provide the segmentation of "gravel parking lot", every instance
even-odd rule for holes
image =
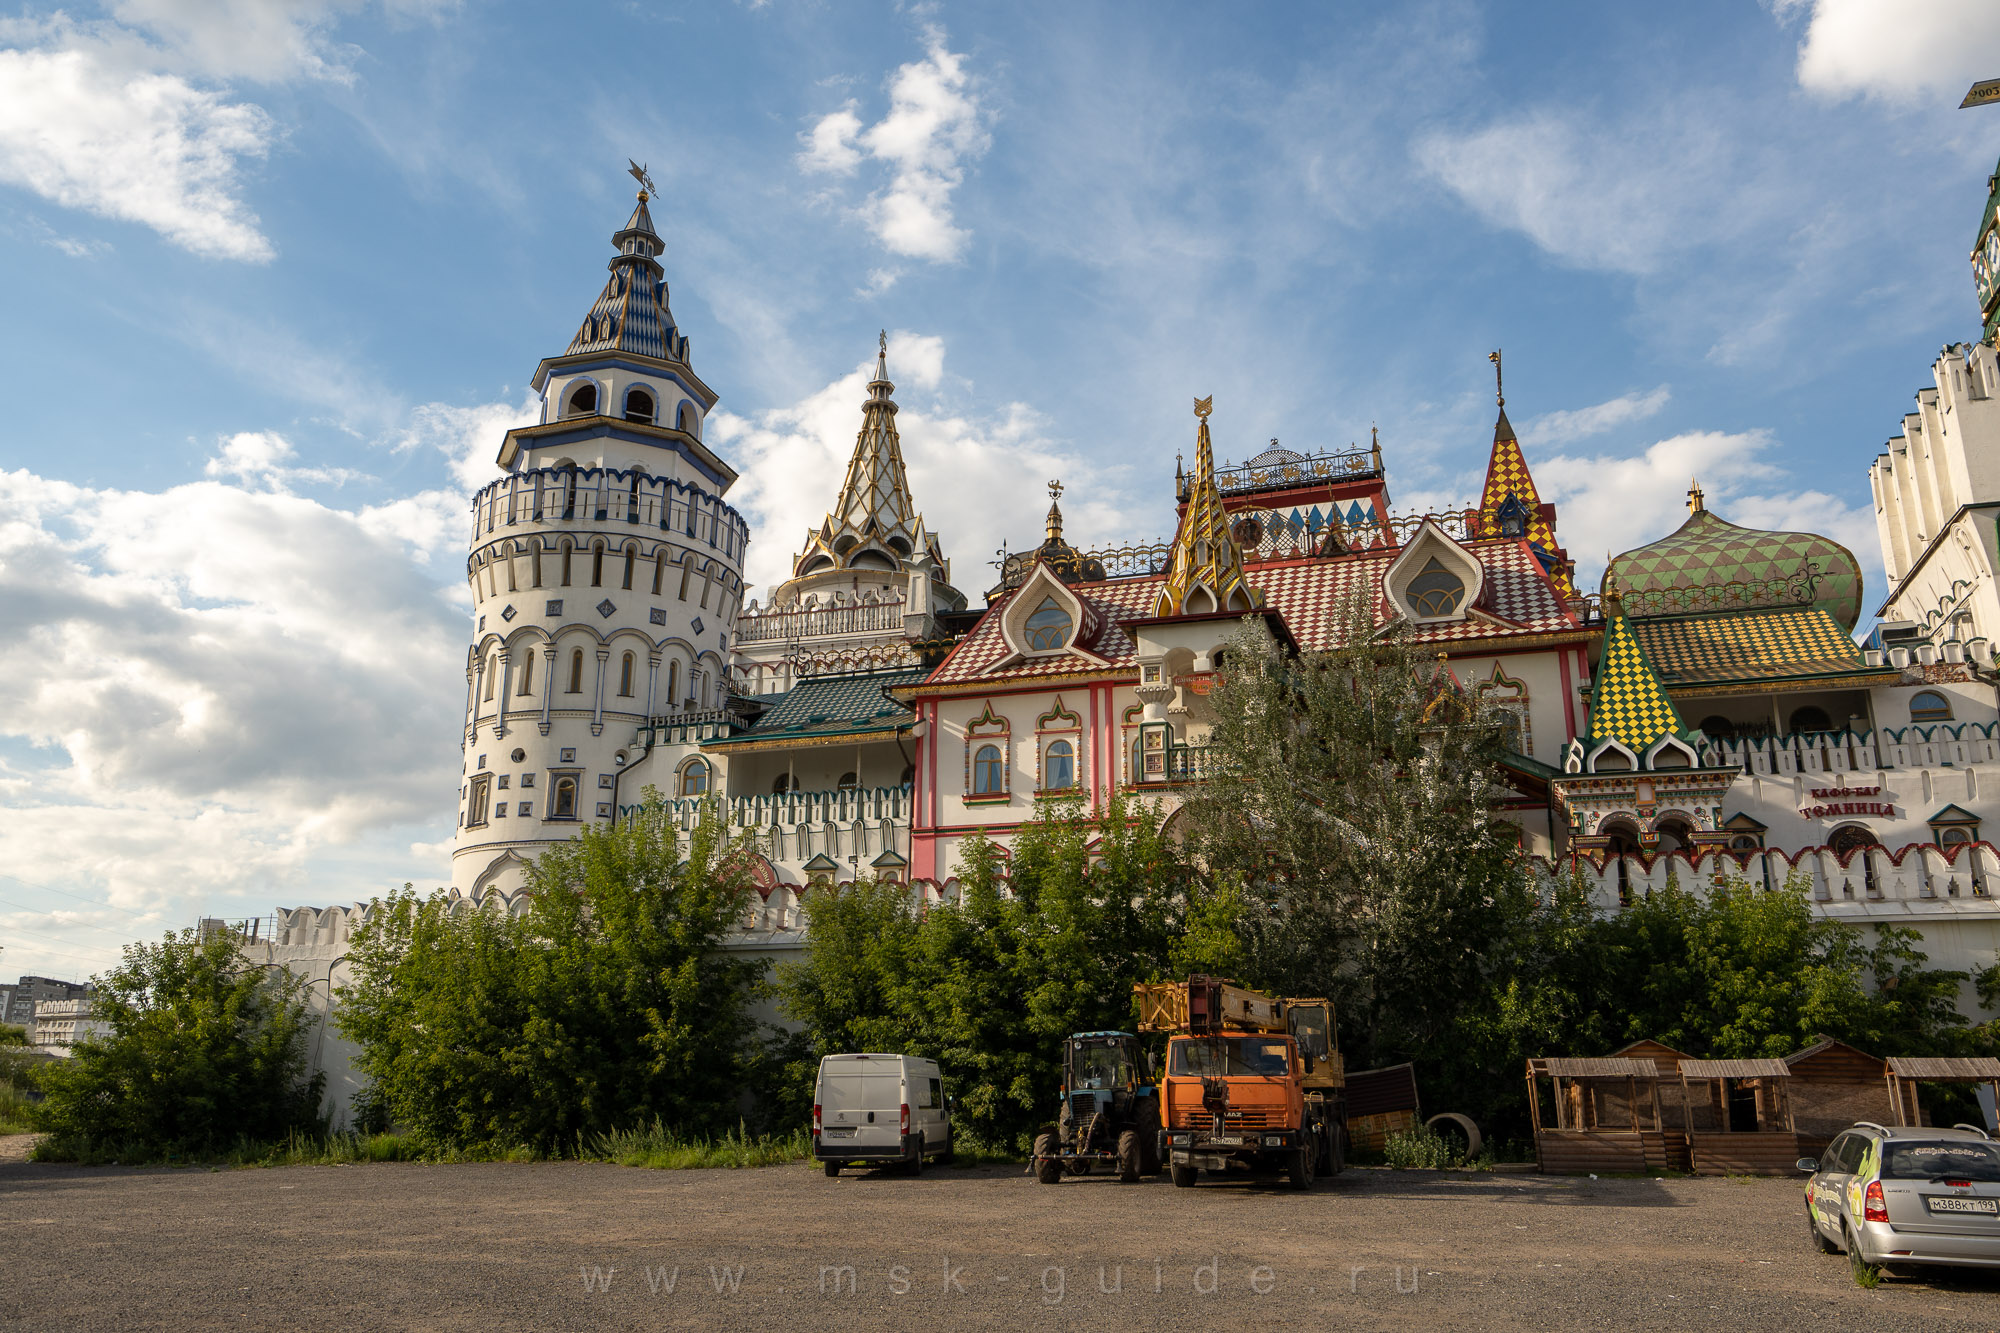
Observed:
[[[1162,1180],[1127,1186],[1100,1175],[1045,1188],[1009,1167],[823,1178],[815,1168],[661,1172],[582,1164],[453,1166],[391,1165],[222,1171],[81,1169],[0,1161],[0,1325],[35,1329],[248,1328],[594,1329],[672,1326],[898,1328],[938,1325],[1140,1327],[1551,1328],[1991,1329],[2000,1325],[2000,1277],[1977,1274],[1855,1288],[1842,1258],[1818,1255],[1806,1241],[1799,1183],[1789,1180],[1601,1180],[1352,1170],[1307,1192],[1221,1182],[1178,1191]]]

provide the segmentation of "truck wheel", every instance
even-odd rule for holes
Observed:
[[[1345,1131],[1343,1126],[1337,1123],[1327,1126],[1326,1140],[1317,1170],[1322,1177],[1337,1175],[1344,1169]]]
[[[1173,1163],[1170,1167],[1170,1178],[1174,1186],[1185,1188],[1195,1185],[1198,1175],[1198,1169],[1192,1166],[1186,1166]]]
[[[840,1174],[841,1166],[840,1162],[830,1160],[823,1163],[824,1175],[829,1178],[835,1178]]]
[[[914,1143],[912,1155],[905,1166],[907,1174],[914,1176],[919,1176],[923,1173],[924,1165],[925,1146],[923,1137],[919,1136]]]
[[[1117,1165],[1120,1182],[1136,1183],[1140,1180],[1142,1172],[1140,1134],[1136,1131],[1128,1130],[1120,1134],[1117,1147]]]
[[[1039,1182],[1046,1185],[1058,1184],[1062,1176],[1062,1164],[1056,1156],[1057,1145],[1053,1135],[1046,1133],[1037,1136],[1033,1144],[1033,1164],[1036,1177]]]
[[[1290,1156],[1286,1170],[1290,1187],[1295,1190],[1305,1190],[1310,1188],[1313,1177],[1314,1155],[1309,1141],[1297,1149]]]

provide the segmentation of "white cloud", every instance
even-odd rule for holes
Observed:
[[[204,474],[212,478],[230,477],[266,489],[289,493],[296,484],[340,484],[362,478],[363,474],[348,469],[328,468],[300,468],[290,464],[297,452],[287,440],[273,432],[241,432],[223,439],[220,453],[206,462]]]
[[[1809,10],[1810,16],[1799,50],[1796,74],[1801,87],[1833,98],[1860,94],[1893,102],[1939,104],[1944,97],[1956,99],[1974,80],[1996,76],[1995,54],[2000,52],[2000,6],[1942,0],[1892,4],[1877,0],[1779,0],[1772,6],[1781,19]]]
[[[275,254],[256,217],[239,198],[241,163],[266,155],[277,131],[262,109],[193,86],[178,76],[157,73],[133,74],[112,61],[97,43],[77,39],[64,48],[0,51],[0,180],[32,191],[60,205],[149,226],[170,241],[198,255],[251,262],[266,262]]]
[[[277,122],[259,106],[236,98],[230,79],[274,85],[303,80],[349,82],[348,51],[332,43],[325,30],[340,14],[360,8],[361,0],[116,0],[110,20],[78,23],[59,11],[51,19],[0,19],[0,179],[66,207],[150,227],[169,241],[201,256],[255,263],[268,262],[276,251],[243,198],[245,164],[265,157],[281,136]],[[452,0],[383,0],[392,12],[419,13],[440,9]]]
[[[1045,436],[1046,423],[1025,404],[1011,403],[994,416],[975,418],[950,411],[936,396],[947,384],[943,339],[898,332],[890,336],[890,375],[898,384],[898,428],[914,502],[953,560],[953,582],[976,604],[995,574],[988,562],[1004,540],[1014,549],[1040,542],[1046,501],[1032,480],[1061,478],[1069,485],[1064,504],[1069,538],[1084,547],[1126,537],[1126,516],[1103,471]],[[860,424],[873,358],[794,404],[746,418],[719,411],[709,418],[710,437],[743,476],[728,499],[754,522],[745,575],[756,597],[768,598],[771,585],[786,578],[804,537],[833,506]]]
[[[1630,422],[1648,419],[1662,410],[1671,397],[1668,385],[1661,385],[1646,393],[1630,393],[1586,408],[1554,411],[1529,420],[1520,430],[1523,438],[1538,448],[1590,437]]]
[[[1687,517],[1687,490],[1698,477],[1708,509],[1731,522],[1749,528],[1815,532],[1835,538],[1856,555],[1872,588],[1882,587],[1873,509],[1854,506],[1825,492],[1797,485],[1783,470],[1765,458],[1773,443],[1768,431],[1690,432],[1660,440],[1633,457],[1558,455],[1531,464],[1541,495],[1558,506],[1558,536],[1578,566],[1578,586],[1594,588],[1601,578],[1606,557],[1656,540],[1678,529]]]
[[[951,194],[963,182],[965,162],[981,155],[990,144],[985,115],[963,54],[948,51],[942,31],[928,30],[926,58],[901,66],[890,81],[890,111],[872,126],[864,126],[853,101],[820,119],[802,138],[801,166],[808,171],[846,176],[855,174],[865,155],[889,167],[889,183],[869,196],[858,210],[880,243],[893,254],[945,262],[958,258],[970,234],[955,225]]]
[[[1739,223],[1744,204],[1739,197],[1736,211],[1712,209],[1709,203],[1736,173],[1729,164],[1737,148],[1718,124],[1701,116],[1649,106],[1643,118],[1615,127],[1583,121],[1580,114],[1542,110],[1461,133],[1434,133],[1418,139],[1414,149],[1418,164],[1491,224],[1520,231],[1554,257],[1579,267],[1642,274],[1655,272],[1669,255],[1713,240]]]

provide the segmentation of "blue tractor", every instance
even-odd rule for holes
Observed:
[[[1039,1182],[1057,1184],[1064,1175],[1087,1175],[1096,1163],[1115,1164],[1120,1179],[1129,1183],[1161,1170],[1159,1095],[1145,1052],[1135,1034],[1113,1031],[1074,1033],[1064,1044],[1062,1102],[1057,1123],[1044,1127],[1034,1140],[1031,1167]]]

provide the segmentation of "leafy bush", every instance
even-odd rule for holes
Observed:
[[[762,967],[720,949],[751,891],[745,857],[710,806],[685,839],[655,789],[648,788],[641,808],[611,828],[591,826],[536,859],[528,873],[529,909],[517,918],[498,910],[456,911],[442,893],[421,901],[407,890],[391,897],[350,943],[354,983],[341,988],[340,1030],[362,1048],[356,1062],[372,1080],[369,1123],[402,1125],[425,1150],[504,1151],[519,1147],[543,1154],[575,1154],[579,1143],[656,1118],[697,1133],[735,1122],[737,1099],[755,1065],[755,1026],[748,1007]]]
[[[1386,1135],[1383,1154],[1386,1165],[1394,1169],[1444,1169],[1465,1164],[1456,1145],[1427,1126],[1420,1125],[1405,1131],[1392,1131]]]
[[[304,980],[286,971],[247,966],[227,933],[204,939],[185,929],[154,944],[129,945],[120,966],[95,980],[94,1017],[108,1025],[108,1033],[77,1043],[71,1058],[43,1065],[34,1076],[46,1096],[36,1118],[49,1135],[37,1152],[45,1160],[88,1160],[113,1147],[130,1159],[212,1151],[240,1139],[279,1140],[297,1132],[320,1133],[322,1076],[306,1074],[311,1015],[304,1000]]]
[[[733,1168],[758,1167],[806,1160],[813,1145],[809,1131],[801,1127],[781,1135],[754,1135],[741,1124],[733,1131],[715,1137],[682,1135],[656,1120],[646,1127],[600,1134],[588,1144],[584,1156],[621,1165],[656,1169]]]

